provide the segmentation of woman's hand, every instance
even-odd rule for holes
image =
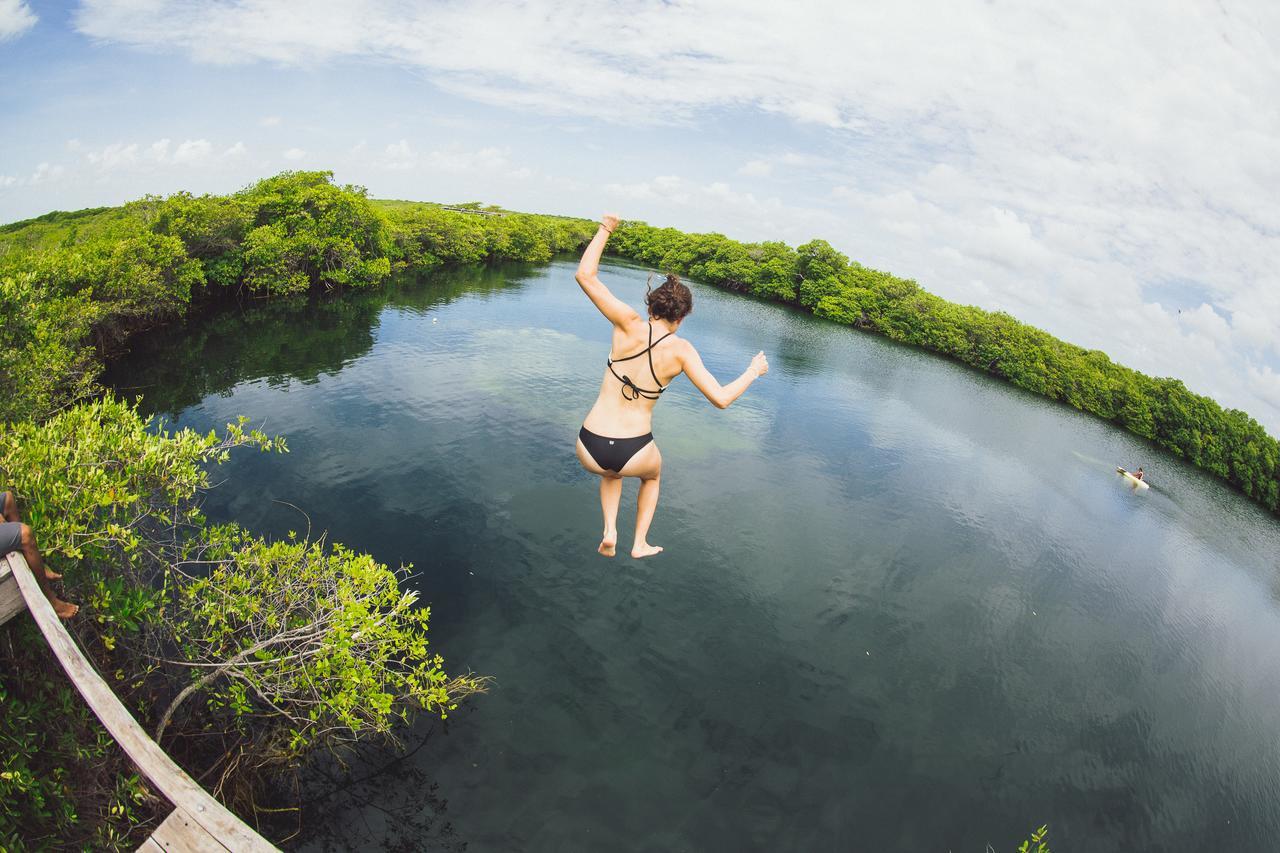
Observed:
[[[757,376],[762,376],[768,372],[769,367],[767,359],[762,351],[754,356],[751,362],[750,369],[754,370]]]
[[[601,222],[602,226],[611,233],[616,229],[619,223],[619,217],[615,214],[606,214],[602,217]]]

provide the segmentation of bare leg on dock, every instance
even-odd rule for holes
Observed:
[[[74,616],[79,610],[79,606],[62,600],[56,596],[46,575],[44,562],[35,542],[34,536],[30,527],[21,523],[5,522],[0,528],[0,535],[6,538],[9,551],[17,550],[21,551],[39,587],[59,617],[65,620]],[[14,527],[18,528],[14,537]]]
[[[12,491],[7,491],[3,493],[3,504],[2,509],[4,522],[13,523],[21,523],[22,519],[17,509],[16,497]],[[58,580],[62,578],[62,575],[53,571],[46,566],[43,570],[44,577],[49,580]]]

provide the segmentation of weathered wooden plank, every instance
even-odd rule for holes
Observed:
[[[182,808],[175,808],[164,822],[155,830],[150,839],[163,850],[175,853],[224,853],[228,849],[214,838],[197,823]]]
[[[196,783],[148,736],[81,652],[43,594],[21,554],[14,552],[5,558],[37,625],[74,685],[98,718],[146,777],[177,808],[183,810],[213,838],[228,850],[267,853],[278,850],[255,832]]]
[[[165,849],[148,837],[137,849],[136,853],[162,853]]]
[[[26,609],[25,601],[9,566],[7,560],[0,560],[0,626],[5,623],[14,616]]]

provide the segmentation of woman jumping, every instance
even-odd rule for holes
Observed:
[[[604,556],[615,556],[617,538],[616,521],[624,477],[640,477],[635,537],[631,555],[636,558],[651,556],[664,550],[646,541],[658,499],[662,459],[650,429],[653,408],[660,395],[681,372],[718,408],[727,408],[757,378],[768,371],[768,362],[761,351],[742,375],[723,387],[704,366],[694,346],[674,334],[692,308],[692,292],[673,274],[662,285],[646,293],[647,319],[612,294],[598,278],[598,265],[606,243],[619,221],[617,215],[604,215],[600,228],[584,253],[576,274],[577,283],[613,326],[611,353],[630,353],[608,358],[600,392],[579,433],[576,450],[583,468],[601,477],[600,490],[605,532],[597,551]]]

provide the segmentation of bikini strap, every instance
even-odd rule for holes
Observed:
[[[673,333],[669,332],[661,337],[655,342],[652,337],[653,327],[649,323],[649,346],[647,347],[648,359],[652,375],[660,390],[666,390],[657,374],[653,363],[652,354],[653,348],[664,339]]]
[[[668,332],[654,342],[652,335],[653,330],[651,322],[649,327],[649,344],[645,349],[630,356],[616,359],[612,358],[607,358],[607,365],[610,371],[623,385],[622,392],[625,399],[633,400],[642,397],[656,400],[666,389],[657,375],[652,358],[652,348],[674,332]],[[613,366],[616,362],[632,360],[647,353],[649,365],[654,379],[658,386],[656,392],[638,387],[628,375],[619,375]]]

